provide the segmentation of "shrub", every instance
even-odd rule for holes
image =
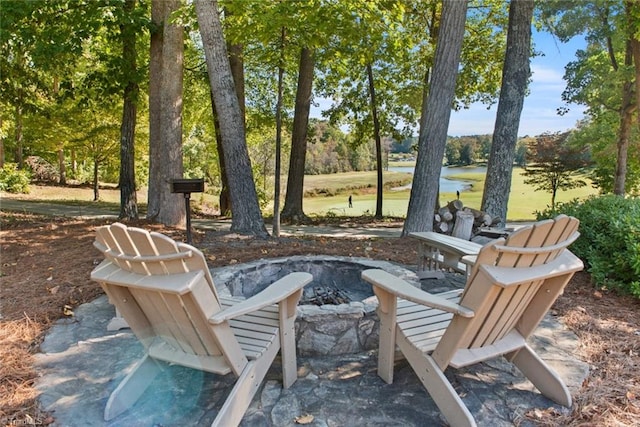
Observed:
[[[6,163],[2,169],[0,169],[0,190],[9,192],[10,193],[29,193],[29,187],[30,177],[27,171],[17,169],[17,165],[12,163]]]
[[[57,169],[50,163],[46,160],[40,157],[36,156],[30,156],[25,159],[25,164],[30,168],[32,172],[32,176],[35,181],[50,182],[57,182],[59,179],[59,173]]]
[[[592,197],[582,202],[576,200],[558,205],[555,210],[549,209],[543,212],[537,213],[538,219],[550,218],[560,213],[574,216],[581,221],[579,230],[581,234],[580,238],[572,245],[571,250],[578,256],[584,260],[595,284],[628,293],[640,298],[640,198],[627,198],[611,195]]]

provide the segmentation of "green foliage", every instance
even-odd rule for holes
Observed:
[[[415,154],[417,145],[417,137],[412,137],[410,138],[406,138],[401,141],[393,141],[390,148],[390,153],[404,153],[406,154],[411,153]]]
[[[515,164],[520,167],[525,167],[526,161],[527,147],[530,141],[530,137],[526,137],[518,140],[516,144],[516,150],[514,160]]]
[[[12,163],[6,163],[2,169],[0,169],[0,191],[5,191],[11,193],[29,193],[29,187],[30,177],[28,172],[24,170],[18,170],[16,164]]]
[[[548,191],[552,193],[551,205],[553,209],[555,205],[555,199],[558,190],[565,190],[582,187],[587,185],[585,181],[576,178],[589,163],[588,153],[585,147],[575,147],[569,143],[570,133],[558,134],[544,134],[528,144],[528,163],[524,170],[525,184],[532,184],[537,190]]]
[[[490,152],[492,135],[469,135],[471,136],[453,137],[448,137],[445,148],[445,152],[446,164],[450,166],[467,166],[487,159]]]
[[[355,144],[352,139],[338,128],[325,121],[312,119],[309,127],[307,151],[305,162],[305,174],[311,175],[356,171],[365,171],[375,169],[375,148],[372,140],[359,144]]]
[[[32,178],[37,181],[48,182],[55,182],[59,180],[59,174],[55,167],[44,159],[40,157],[36,156],[29,156],[25,162],[26,166],[31,169],[30,170]]]
[[[610,1],[569,2],[561,0],[539,2],[543,22],[564,42],[576,36],[584,36],[588,47],[576,51],[576,60],[566,64],[564,79],[568,84],[561,97],[568,103],[576,103],[586,106],[586,114],[594,124],[585,128],[587,142],[596,145],[596,173],[593,178],[603,192],[614,191],[633,194],[638,191],[636,157],[638,137],[628,134],[638,113],[634,100],[634,80],[640,72],[634,64],[631,47],[634,36],[640,27],[635,17],[640,9],[637,2],[616,0]],[[636,181],[629,184],[626,179]],[[627,149],[617,150],[628,145]]]
[[[608,111],[590,119],[581,121],[573,133],[573,138],[577,144],[589,146],[594,166],[590,173],[591,179],[602,194],[613,193],[616,168],[615,143],[617,137],[616,133],[619,126],[619,115],[612,111]],[[640,133],[635,125],[631,130],[627,160],[625,187],[627,193],[633,195],[640,195]]]
[[[608,196],[592,197],[584,201],[574,200],[570,202],[558,204],[556,208],[537,213],[538,219],[550,218],[560,213],[574,216],[581,221],[579,230],[581,234],[580,238],[571,246],[571,250],[586,262],[593,281],[596,285],[611,288],[640,298],[640,198],[623,198],[619,196],[607,195]]]

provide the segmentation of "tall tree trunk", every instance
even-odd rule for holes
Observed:
[[[219,198],[220,211],[221,215],[231,215],[231,198],[230,196],[227,172],[225,161],[224,149],[220,133],[218,116],[215,110],[215,103],[213,99],[213,94],[210,90],[214,118],[214,122],[218,155],[222,189]],[[239,44],[233,45],[228,43],[229,55],[229,60],[235,88],[239,103],[242,116],[243,126],[245,123],[245,96],[243,56],[243,46]]]
[[[71,149],[71,173],[73,178],[77,177],[76,176],[77,168],[77,164],[76,153],[75,149]]]
[[[98,158],[94,158],[93,163],[93,192],[94,196],[93,201],[98,201],[99,199],[99,180],[98,182],[99,174],[99,162]]]
[[[62,185],[66,185],[66,171],[64,153],[64,151],[61,147],[58,151],[58,155],[59,177],[59,184]]]
[[[617,195],[624,196],[625,194],[627,168],[628,150],[630,142],[634,111],[639,107],[635,105],[634,94],[634,84],[631,79],[625,78],[622,89],[622,103],[620,113],[620,128],[617,143],[617,156],[613,192]],[[630,68],[633,64],[633,55],[632,42],[631,38],[626,42],[625,59],[625,66]],[[626,12],[631,13],[628,7]]]
[[[296,222],[306,220],[306,216],[303,211],[303,195],[305,160],[307,145],[307,132],[312,94],[312,87],[315,61],[313,49],[307,48],[302,48],[300,57],[299,70],[292,135],[292,142],[287,187],[284,206],[281,215],[282,219]]]
[[[4,166],[5,157],[4,150],[4,138],[2,132],[0,132],[0,168],[1,170]],[[2,129],[2,117],[0,117],[0,129]]]
[[[433,69],[426,106],[426,113],[421,121],[418,153],[407,215],[403,230],[403,235],[416,231],[432,231],[438,192],[438,185],[446,141],[447,133],[454,96],[467,10],[467,1],[451,0],[444,0],[439,28]]]
[[[286,28],[282,26],[281,30],[280,59],[278,69],[277,98],[275,117],[276,123],[275,159],[274,195],[274,200],[272,232],[275,237],[279,237],[281,228],[280,219],[280,207],[281,185],[280,179],[281,175],[281,162],[282,140],[282,108],[283,102],[284,80],[285,47],[286,39]]]
[[[163,23],[165,2],[161,0],[151,0],[151,16],[152,24],[150,38],[149,88],[149,165],[147,218],[152,219],[157,217],[160,211],[160,189],[162,185],[162,160],[160,156],[162,142],[161,125],[161,116],[162,106],[161,102],[162,86],[162,50],[164,35]]]
[[[15,150],[15,160],[17,164],[18,169],[24,169],[23,146],[23,125],[22,106],[22,102],[20,94],[16,102],[15,113],[15,139],[16,143]]]
[[[506,52],[502,74],[502,82],[493,135],[492,145],[488,163],[481,209],[493,217],[500,219],[499,226],[505,226],[507,215],[507,208],[510,191],[512,172],[520,120],[530,72],[531,34],[531,26],[534,4],[534,0],[512,0],[510,4]]]
[[[633,59],[635,74],[635,90],[636,98],[635,102],[638,109],[637,114],[637,124],[640,131],[640,38],[633,34],[632,33],[631,40],[631,48]],[[640,5],[636,1],[635,5],[637,9],[637,13],[640,13]]]
[[[216,0],[196,0],[195,4],[198,21],[206,58],[208,74],[214,97],[214,101],[219,120],[222,143],[224,147],[225,161],[228,173],[233,215],[231,231],[264,236],[268,235],[261,215],[245,138],[244,124],[233,78],[218,12],[218,5]]]
[[[632,48],[634,60],[635,76],[635,82],[636,104],[640,110],[640,39],[635,39],[635,37],[632,41]],[[639,110],[637,116],[637,122],[640,131],[640,112]]]
[[[374,135],[376,151],[377,182],[376,205],[375,218],[380,220],[383,216],[382,212],[383,202],[383,175],[382,152],[382,148],[380,132],[380,126],[378,118],[375,88],[373,73],[371,63],[367,64],[367,72],[369,88],[371,106],[374,129]]]
[[[243,126],[246,128],[245,113],[245,84],[244,73],[243,50],[243,45],[239,44],[228,44],[229,56],[229,63],[231,71],[231,74],[233,78],[235,91],[237,96],[240,109]]]
[[[183,195],[171,193],[171,181],[182,177],[183,173],[182,154],[182,102],[183,80],[183,30],[181,26],[170,23],[170,15],[181,6],[181,0],[159,0],[152,2],[152,17],[154,4],[164,2],[164,7],[162,21],[163,34],[161,58],[160,107],[160,133],[154,135],[157,139],[149,141],[159,145],[154,155],[150,157],[150,162],[159,162],[153,169],[158,176],[150,179],[149,193],[158,192],[160,197],[156,201],[158,205],[146,215],[151,219],[167,225],[179,225],[184,223],[185,217]],[[154,188],[150,187],[153,182]],[[150,174],[152,169],[150,163]]]
[[[220,124],[217,112],[216,111],[212,90],[209,91],[211,99],[213,119],[215,131],[216,147],[218,155],[218,160],[220,172],[221,184],[221,191],[219,197],[220,215],[227,216],[231,216],[231,201],[229,189],[228,176],[226,168],[224,149],[220,128]]]
[[[123,112],[120,133],[120,173],[119,177],[120,197],[120,208],[119,219],[138,219],[138,213],[135,176],[135,131],[137,115],[137,100],[139,89],[135,79],[137,73],[136,54],[136,30],[134,25],[130,22],[121,24],[120,28],[123,53],[123,66],[126,70],[125,74],[129,79],[124,90]],[[126,0],[124,6],[124,14],[125,18],[132,16],[136,6],[136,0]]]

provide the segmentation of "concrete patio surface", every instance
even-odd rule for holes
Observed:
[[[114,315],[114,309],[104,296],[76,308],[74,317],[59,320],[48,333],[36,358],[37,384],[43,409],[52,412],[57,427],[83,426],[203,426],[211,424],[234,382],[232,374],[222,377],[176,366],[167,367],[132,409],[110,422],[103,421],[104,407],[110,394],[143,354],[142,346],[128,329],[108,333],[106,326]],[[279,361],[273,365],[242,421],[241,426],[295,426],[297,418],[308,414],[311,426],[434,426],[446,424],[439,411],[406,361],[396,361],[394,383],[386,384],[376,374],[376,351],[355,354],[298,358],[298,379],[289,390],[282,390]],[[568,411],[540,395],[512,365],[500,359],[459,370],[447,370],[447,375],[480,426],[534,425],[523,416],[528,410],[552,407],[559,411]],[[573,357],[579,340],[555,318],[548,314],[530,342],[541,357],[554,367],[572,392],[578,389],[588,374],[589,366]],[[77,207],[51,203],[21,201],[3,198],[0,202],[0,209],[60,216],[117,218],[117,213],[99,208]],[[283,226],[283,234],[295,235],[299,234],[372,237],[398,237],[400,228],[376,228]],[[231,221],[193,220],[194,227],[227,231]]]
[[[99,426],[205,426],[211,424],[234,382],[232,374],[222,377],[172,365],[155,379],[151,386],[134,407],[110,422],[103,421],[103,410],[110,394],[143,353],[142,347],[128,329],[107,333],[106,326],[115,311],[103,296],[77,308],[73,317],[61,320],[52,328],[41,346],[41,353],[36,355],[36,368],[39,374],[37,384],[43,409],[52,412],[56,426],[72,427]],[[429,426],[445,425],[444,419],[410,367],[404,360],[396,362],[394,384],[386,384],[376,374],[376,351],[364,353],[324,357],[298,357],[298,380],[287,390],[282,389],[279,362],[273,365],[242,421],[241,426],[295,426],[298,416],[312,415],[310,426]],[[523,418],[524,413],[535,408],[544,409],[553,407],[560,411],[569,411],[542,396],[508,363],[500,359],[458,371],[448,370],[447,375],[480,426],[534,425]],[[576,336],[549,315],[537,331],[532,343],[537,352],[556,369],[572,391],[578,389],[588,373],[588,366],[574,358],[573,353],[578,343]]]

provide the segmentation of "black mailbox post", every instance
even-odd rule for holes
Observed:
[[[204,179],[174,179],[171,183],[172,187],[171,189],[172,193],[184,193],[186,213],[186,222],[187,242],[192,245],[191,232],[190,203],[190,194],[194,192],[204,192]]]

